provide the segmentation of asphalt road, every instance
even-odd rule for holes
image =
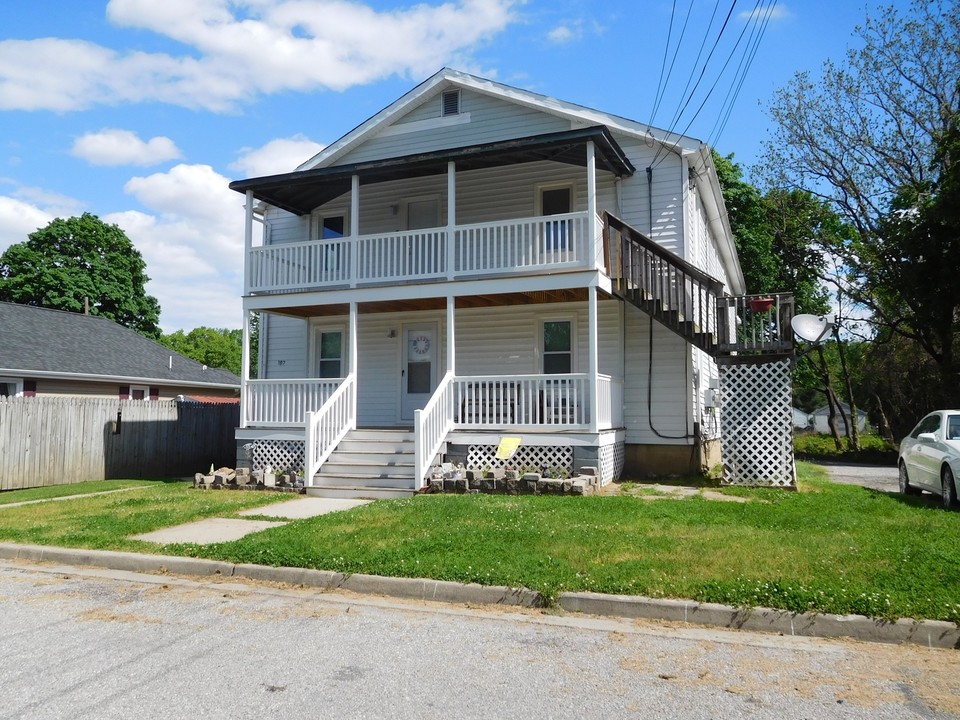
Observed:
[[[960,717],[960,652],[714,630],[665,624],[525,611],[404,602],[232,581],[205,581],[102,570],[48,567],[0,562],[0,718],[192,719],[197,718],[644,718],[859,719],[918,718],[940,720]]]

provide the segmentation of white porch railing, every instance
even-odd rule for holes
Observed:
[[[598,430],[623,427],[623,382],[608,375],[598,375],[596,396],[597,400]]]
[[[246,384],[243,402],[243,426],[279,427],[302,426],[307,412],[318,410],[342,383],[342,379],[251,380]]]
[[[490,273],[510,273],[542,268],[565,263],[582,263],[588,258],[584,250],[590,239],[590,225],[586,212],[565,214],[459,226],[455,232],[456,273],[467,275]],[[595,228],[593,235],[594,245],[600,237]]]
[[[453,429],[453,375],[448,373],[441,381],[428,403],[422,410],[415,411],[414,418],[415,446],[415,489],[419,490],[424,486],[426,475],[430,468],[430,464],[439,451],[447,435]]]
[[[445,245],[446,231],[439,229],[428,229],[359,237],[357,243],[358,259],[357,280],[364,282],[389,282],[436,278],[446,273]]]
[[[602,223],[583,212],[457,226],[454,230],[453,259],[448,257],[446,227],[345,238],[258,246],[251,248],[247,261],[251,292],[286,292],[361,284],[387,283],[400,284],[409,281],[447,278],[453,261],[453,278],[542,272],[554,268],[594,267],[602,251]]]
[[[591,392],[589,386],[590,377],[586,374],[560,374],[554,375],[486,376],[456,377],[453,404],[454,425],[457,429],[522,427],[589,428]]]
[[[314,476],[339,443],[351,429],[356,428],[356,394],[354,390],[357,376],[349,375],[318,411],[306,413],[305,463],[304,476],[306,486],[312,486]]]

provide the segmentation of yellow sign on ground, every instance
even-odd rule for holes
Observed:
[[[506,460],[511,458],[518,448],[521,442],[521,438],[505,436],[501,438],[500,442],[497,449],[495,457],[500,460]]]

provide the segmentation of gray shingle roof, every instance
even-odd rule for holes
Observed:
[[[13,370],[29,378],[30,373],[60,373],[151,380],[160,385],[203,383],[239,387],[240,379],[227,370],[210,368],[204,370],[202,364],[177,353],[110,320],[102,317],[16,304],[0,302],[0,372]]]

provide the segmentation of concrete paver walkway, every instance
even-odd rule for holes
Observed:
[[[210,518],[132,536],[135,539],[164,544],[181,543],[208,544],[233,541],[252,533],[287,524],[283,521],[273,521],[231,518]],[[238,514],[246,516],[264,516],[293,520],[313,517],[331,512],[347,510],[371,501],[368,500],[338,499],[311,497],[304,497],[263,507],[251,508]]]

